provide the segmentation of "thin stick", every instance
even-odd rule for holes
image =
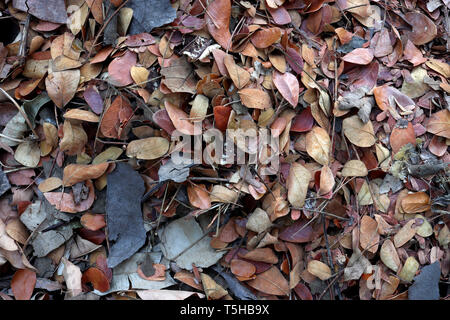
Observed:
[[[14,105],[22,115],[33,133],[37,138],[39,137],[37,133],[33,128],[33,126],[28,118],[28,117],[24,111],[19,105],[14,98],[13,98],[2,88],[0,88],[0,90]]]

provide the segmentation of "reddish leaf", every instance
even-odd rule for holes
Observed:
[[[36,272],[26,269],[21,269],[16,271],[11,281],[11,288],[16,299],[17,300],[29,300],[32,296],[36,283]]]
[[[84,272],[81,279],[83,286],[87,288],[86,285],[87,283],[91,283],[95,290],[102,292],[108,291],[110,287],[110,284],[107,278],[103,272],[99,269],[95,267],[91,267]]]
[[[313,233],[313,229],[310,224],[306,225],[309,221],[302,220],[298,220],[282,231],[279,235],[279,239],[286,241],[297,243],[303,243],[308,242],[312,240]]]
[[[311,108],[309,106],[303,110],[300,114],[296,115],[292,121],[290,131],[299,132],[306,132],[311,130],[314,124],[314,119],[311,112]]]
[[[133,79],[132,79],[130,71],[133,66],[137,64],[137,55],[133,52],[127,50],[123,56],[115,58],[108,66],[108,71],[110,78],[111,83],[116,86],[120,87],[129,85],[133,83]]]
[[[270,46],[280,39],[281,35],[281,29],[277,27],[272,27],[274,28],[268,28],[259,30],[255,32],[251,38],[251,41],[253,45],[257,48],[266,48]]]
[[[273,81],[276,87],[280,92],[283,97],[291,104],[291,106],[295,108],[297,106],[300,90],[298,81],[296,77],[292,74],[288,72],[284,73],[284,74],[279,72],[275,70],[273,73]]]
[[[344,61],[360,65],[366,65],[373,61],[374,56],[373,54],[373,50],[368,48],[357,48],[352,51],[344,56],[342,59]]]
[[[231,0],[216,0],[208,4],[205,17],[207,29],[217,43],[221,45],[224,49],[228,50],[232,46],[231,38],[231,34],[229,30],[231,11]]]
[[[227,128],[229,117],[232,110],[232,108],[228,106],[215,106],[213,109],[214,114],[215,126],[217,128],[222,131],[225,131]]]

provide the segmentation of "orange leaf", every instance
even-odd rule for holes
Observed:
[[[222,131],[224,131],[227,129],[229,117],[232,110],[232,108],[227,106],[215,106],[213,109],[215,123],[215,127]]]
[[[402,200],[401,202],[401,206],[403,210],[407,213],[418,213],[426,211],[430,209],[430,197],[424,192],[417,192],[415,193],[406,195]]]
[[[17,300],[30,300],[34,290],[36,282],[36,272],[26,269],[21,269],[16,271],[12,278],[11,283],[11,288],[16,299]]]
[[[187,191],[189,200],[192,206],[202,209],[209,209],[211,206],[211,201],[209,195],[206,190],[206,188],[204,184],[199,184],[195,186],[191,185],[188,186]]]
[[[205,18],[208,31],[214,39],[219,44],[225,49],[230,49],[232,44],[231,39],[231,34],[229,30],[231,11],[231,0],[216,0],[209,3],[207,7]]]
[[[411,122],[408,122],[408,124],[407,128],[403,128],[395,127],[392,131],[390,137],[390,142],[393,152],[394,156],[404,145],[410,143],[415,146],[416,145],[416,141],[415,132],[413,126]]]
[[[251,38],[251,41],[253,45],[257,48],[266,48],[273,44],[281,38],[281,29],[277,27],[273,27],[273,28],[262,29],[255,32]]]
[[[83,285],[86,285],[87,283],[91,283],[95,290],[97,290],[101,292],[105,292],[109,290],[110,288],[110,284],[108,279],[104,273],[104,272],[99,269],[95,267],[91,267],[84,272],[81,279]]]
[[[191,121],[187,120],[189,117],[189,115],[179,108],[167,100],[166,100],[164,105],[167,112],[172,122],[176,129],[180,131],[182,133],[188,135],[194,135],[194,125]]]
[[[77,183],[90,179],[96,179],[103,175],[107,169],[110,164],[105,162],[95,165],[91,165],[71,164],[67,165],[64,169],[63,182],[64,186],[71,186]]]
[[[127,98],[121,95],[118,95],[111,104],[109,108],[105,111],[100,125],[100,130],[103,135],[110,138],[120,139],[119,132],[121,124],[121,121],[125,121],[131,117],[133,113],[130,103]]]
[[[80,222],[83,227],[92,231],[96,231],[106,226],[104,215],[100,214],[86,213],[81,217]]]
[[[439,136],[446,137],[444,138],[450,139],[450,111],[446,109],[435,113],[431,115],[431,116],[426,127],[427,127],[427,131]]]

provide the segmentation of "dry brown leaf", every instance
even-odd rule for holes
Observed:
[[[281,95],[289,102],[291,106],[295,108],[298,104],[299,92],[300,88],[299,87],[299,83],[296,77],[292,74],[288,72],[282,73],[274,70],[272,79],[274,83],[276,88],[280,91]]]
[[[330,278],[331,276],[331,270],[327,265],[320,261],[316,260],[312,260],[308,262],[307,268],[308,272],[312,274],[322,280],[326,280]]]
[[[364,215],[361,220],[360,225],[360,245],[362,250],[366,250],[372,253],[376,253],[378,249],[379,236],[378,229],[378,224],[375,220],[368,216]]]
[[[248,285],[257,290],[267,294],[278,295],[282,296],[289,295],[289,284],[288,282],[281,273],[277,267],[273,266],[271,268],[261,273],[256,275],[256,278],[247,282]]]
[[[349,160],[344,166],[342,170],[342,176],[345,177],[363,177],[367,176],[368,172],[366,165],[362,161],[358,160]]]
[[[239,95],[241,99],[241,101],[245,106],[249,108],[260,109],[266,109],[272,107],[272,102],[270,97],[268,93],[261,89],[250,88],[246,88],[239,91]]]
[[[434,113],[431,116],[426,127],[428,132],[450,139],[450,111],[447,109]]]
[[[137,85],[143,88],[145,88],[147,84],[148,77],[150,73],[146,68],[142,67],[133,66],[132,68],[131,66],[130,73],[132,78]]]
[[[198,184],[196,185],[188,185],[187,190],[189,200],[192,206],[205,210],[210,208],[211,206],[211,200],[209,195],[204,184]]]
[[[320,184],[319,195],[323,195],[328,193],[332,191],[335,184],[335,181],[333,173],[331,169],[326,165],[322,167],[320,177]]]
[[[65,118],[68,119],[78,120],[90,122],[98,123],[100,119],[97,115],[90,111],[79,109],[69,109],[64,115]]]
[[[38,187],[41,192],[48,192],[56,189],[62,186],[62,181],[60,178],[56,177],[50,177],[41,182]]]
[[[391,240],[390,239],[386,239],[381,247],[380,252],[380,257],[382,262],[389,268],[395,272],[397,272],[401,265],[401,262],[395,247]]]
[[[84,147],[88,140],[87,134],[86,133],[81,125],[82,124],[71,124],[70,120],[65,120],[63,129],[64,135],[60,142],[60,147],[61,151],[65,151],[67,155],[75,155],[79,154],[83,151]]]
[[[250,80],[250,76],[249,72],[242,68],[237,65],[234,60],[233,56],[229,55],[225,55],[223,61],[227,69],[229,75],[237,89],[242,89]]]
[[[63,182],[64,186],[71,186],[77,183],[90,179],[96,179],[103,175],[107,169],[109,165],[108,163],[100,163],[102,164],[93,165],[71,164],[67,165],[64,169]]]
[[[289,173],[287,181],[288,195],[288,200],[293,207],[299,208],[303,207],[306,198],[309,182],[311,178],[311,174],[310,171],[300,164],[295,162],[291,166]]]
[[[139,159],[148,160],[156,159],[161,157],[165,155],[169,149],[169,142],[167,139],[160,137],[149,137],[151,138],[140,139],[131,141],[127,146],[126,153],[128,157],[135,157]]]
[[[308,153],[314,160],[323,165],[328,165],[329,161],[330,161],[329,157],[331,145],[331,140],[327,132],[323,128],[316,126],[311,131],[307,133],[306,138],[306,149]]]
[[[203,288],[208,300],[217,300],[223,297],[228,294],[228,292],[208,275],[204,273],[199,274],[201,277]]]
[[[357,115],[352,116],[347,118],[343,120],[343,131],[345,135],[350,141],[352,143],[360,147],[369,147],[375,144],[376,140],[372,123],[371,124],[370,119],[365,125]]]
[[[412,219],[406,223],[397,233],[394,237],[394,246],[398,248],[402,246],[406,243],[413,238],[416,233],[416,231],[417,227],[412,226],[415,224],[415,219]]]
[[[53,72],[48,75],[45,81],[47,91],[49,96],[52,100],[59,108],[63,108],[66,104],[70,102],[75,95],[80,81],[80,70],[67,70],[65,71]]]
[[[404,212],[409,213],[417,213],[424,212],[430,209],[431,207],[430,201],[430,197],[424,192],[418,192],[410,194],[409,194],[402,199],[401,202],[401,206]]]

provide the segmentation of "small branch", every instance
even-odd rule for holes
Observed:
[[[34,135],[35,136],[38,138],[39,136],[33,128],[33,126],[28,118],[28,117],[24,111],[19,105],[14,98],[13,98],[2,88],[0,88],[0,90],[14,105],[22,115],[30,128]]]

